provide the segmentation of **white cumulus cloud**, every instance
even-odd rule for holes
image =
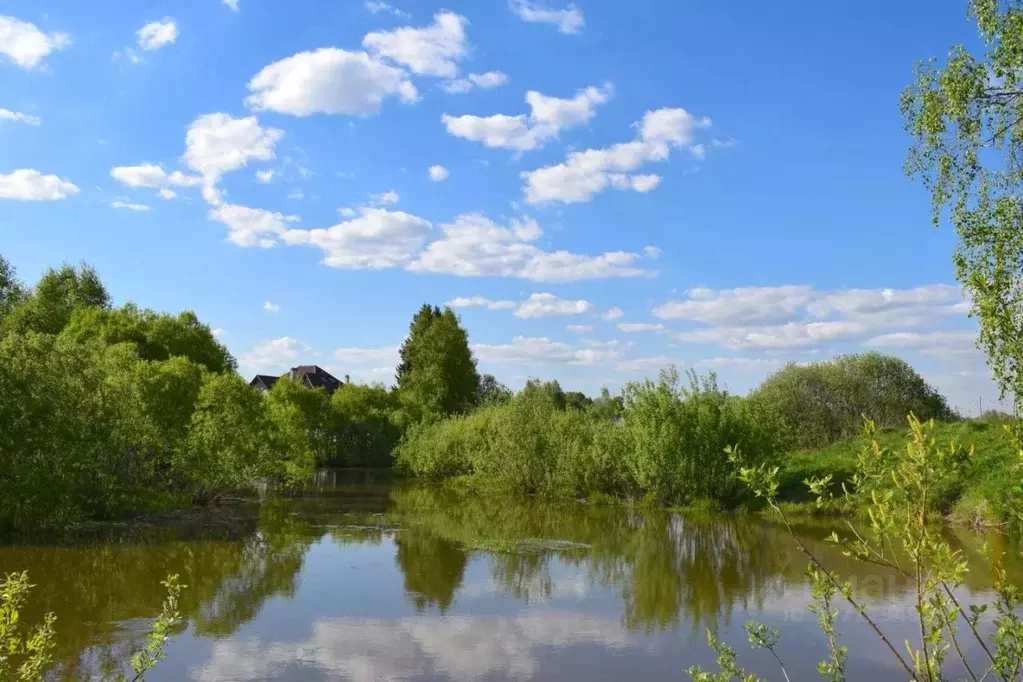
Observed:
[[[400,196],[396,191],[392,189],[381,193],[368,195],[368,203],[373,206],[392,205],[398,203]]]
[[[374,15],[383,13],[392,15],[404,19],[408,19],[411,15],[387,3],[380,0],[367,0],[363,3],[364,7]]]
[[[363,208],[361,215],[330,227],[307,230],[291,229],[283,233],[282,238],[286,243],[296,245],[301,244],[319,247],[324,253],[323,263],[332,267],[352,269],[382,269],[406,265],[421,247],[431,227],[429,221],[407,213],[379,208]]]
[[[536,220],[528,218],[511,220],[508,226],[500,226],[481,213],[468,213],[457,216],[453,222],[440,225],[442,237],[430,243],[406,268],[416,272],[438,272],[463,276],[507,276],[547,282],[561,282],[610,277],[627,277],[646,276],[653,273],[638,265],[640,254],[617,251],[592,256],[563,251],[545,251],[533,243],[544,234]]]
[[[588,313],[594,306],[587,300],[570,300],[562,299],[550,293],[534,293],[516,309],[515,316],[524,319],[564,315],[576,315]]]
[[[572,34],[580,32],[584,25],[584,15],[573,3],[562,9],[551,8],[541,3],[528,0],[510,0],[509,4],[512,10],[524,21],[534,23],[547,23],[557,26],[559,33]]]
[[[235,118],[225,113],[211,113],[199,117],[192,122],[186,133],[186,150],[184,158],[189,167],[202,174],[207,190],[207,200],[214,205],[220,202],[219,197],[212,188],[223,174],[243,167],[251,161],[265,161],[275,158],[275,146],[284,133],[279,129],[261,126],[255,116]]]
[[[531,113],[514,115],[499,114],[488,116],[467,115],[453,116],[445,114],[441,118],[449,134],[472,141],[479,142],[488,147],[525,151],[541,147],[548,141],[557,137],[561,131],[586,124],[594,117],[597,106],[608,101],[613,93],[613,87],[609,82],[600,87],[591,86],[580,90],[571,98],[561,98],[545,95],[536,91],[528,91],[525,97]]]
[[[468,44],[464,28],[469,23],[463,16],[447,11],[435,13],[433,23],[425,27],[403,27],[390,31],[373,32],[366,35],[362,44],[368,51],[406,66],[415,74],[454,78],[458,72],[458,62],[468,54]]]
[[[445,305],[455,308],[470,307],[484,307],[490,310],[512,309],[516,307],[516,302],[508,300],[493,300],[480,296],[474,296],[470,297],[457,297],[446,302]]]
[[[121,166],[113,168],[110,173],[111,177],[126,186],[136,188],[163,188],[171,186],[185,187],[202,185],[202,177],[186,175],[180,171],[173,171],[169,173],[160,165],[148,162],[133,166]]]
[[[17,65],[27,69],[34,69],[51,53],[65,48],[71,44],[69,34],[60,32],[46,34],[33,24],[11,16],[0,15],[0,54],[5,55]]]
[[[407,103],[418,101],[418,92],[403,69],[388,64],[379,58],[362,51],[349,51],[333,47],[298,53],[267,65],[247,83],[251,94],[245,101],[248,106],[257,110],[269,110],[300,116],[307,116],[315,113],[344,114],[366,116],[376,113],[386,97],[397,97]]]
[[[601,364],[620,358],[621,352],[613,347],[601,348],[578,348],[564,342],[553,341],[546,337],[515,336],[510,343],[497,344],[477,343],[472,346],[472,350],[481,363],[531,365],[561,364],[588,365]]]
[[[701,287],[690,289],[685,299],[666,302],[654,308],[653,313],[656,317],[667,320],[680,319],[716,324],[761,324],[789,320],[814,300],[813,288],[805,285],[784,285],[780,286],[746,287],[718,290]]]
[[[311,353],[312,349],[306,344],[292,337],[285,336],[260,342],[239,357],[240,366],[251,371],[257,371],[262,370],[277,373],[299,364],[299,360]]]
[[[442,86],[445,91],[450,94],[465,94],[477,88],[482,89],[491,89],[505,84],[509,81],[509,77],[504,73],[500,71],[491,71],[482,73],[471,73],[464,77],[447,81]]]
[[[970,307],[958,287],[944,284],[932,284],[904,289],[883,288],[819,291],[807,285],[789,285],[719,289],[699,287],[686,291],[684,297],[654,307],[653,314],[660,319],[696,322],[711,326],[679,332],[675,338],[686,342],[715,344],[731,349],[783,349],[808,348],[839,341],[866,341],[866,346],[914,348],[916,343],[923,344],[951,337],[914,332],[904,332],[906,328],[933,328],[945,319],[965,316]],[[974,332],[962,332],[961,339]]]
[[[78,187],[69,181],[52,174],[48,175],[34,169],[19,169],[7,174],[0,173],[0,199],[7,199],[31,201],[42,201],[63,199],[78,192]]]
[[[429,167],[428,172],[430,179],[436,182],[442,181],[448,178],[449,174],[448,169],[441,165],[433,165]]]
[[[276,245],[281,236],[289,229],[288,225],[299,222],[300,217],[262,209],[227,203],[219,203],[210,208],[209,218],[222,223],[228,227],[228,240],[240,246],[257,246],[267,248]]]
[[[148,23],[137,31],[137,41],[140,48],[146,51],[154,51],[166,45],[174,43],[178,36],[178,29],[175,21],[171,18],[166,17],[160,20]]]
[[[655,175],[632,173],[646,163],[667,160],[672,149],[691,145],[697,129],[709,126],[711,120],[704,118],[698,119],[682,108],[665,108],[646,112],[642,120],[635,124],[639,134],[635,140],[600,149],[591,149],[570,153],[564,162],[522,173],[526,198],[528,203],[546,203],[551,202],[574,203],[589,201],[595,195],[610,186],[622,190],[631,189],[641,192],[651,191],[661,180]]]
[[[266,300],[263,305],[263,310],[268,312],[275,313],[280,312],[281,308],[279,304],[276,304],[268,300]]]
[[[18,122],[33,126],[38,126],[42,123],[39,117],[9,110],[4,108],[0,108],[0,121],[5,121],[3,120]]]
[[[662,331],[665,329],[663,325],[658,323],[620,323],[616,326],[619,330],[627,333],[648,332],[657,332]]]

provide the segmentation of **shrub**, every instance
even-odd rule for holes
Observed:
[[[671,368],[662,372],[658,382],[648,381],[628,384],[624,391],[625,402],[623,420],[628,437],[625,452],[629,475],[639,492],[652,495],[663,502],[690,502],[701,497],[732,505],[739,500],[741,487],[725,452],[726,447],[740,445],[749,462],[767,463],[778,462],[785,448],[784,430],[779,418],[763,402],[737,398],[718,388],[713,374],[702,379],[690,372],[688,388],[681,385],[677,371]]]
[[[944,398],[904,361],[896,357],[877,353],[860,355],[845,355],[830,361],[801,365],[790,364],[766,379],[754,393],[753,397],[777,409],[788,427],[795,446],[804,448],[823,447],[858,433],[865,417],[881,428],[902,426],[907,414],[912,413],[923,419],[950,419],[956,417]]]
[[[396,462],[398,467],[416,476],[430,478],[439,478],[473,474],[475,459],[481,456],[478,452],[484,450],[490,437],[490,421],[501,407],[489,407],[468,415],[458,416],[435,422],[422,422],[411,428],[398,448]]]
[[[468,415],[413,427],[399,450],[398,464],[413,475],[435,477],[470,475],[475,482],[515,492],[556,496],[581,497],[596,493],[639,496],[651,495],[663,502],[690,502],[701,497],[732,505],[741,498],[738,481],[723,449],[739,444],[751,463],[777,462],[785,446],[782,421],[762,404],[732,396],[718,389],[713,376],[700,380],[691,375],[689,388],[680,388],[677,373],[672,369],[662,374],[660,382],[635,383],[625,387],[621,421],[590,410],[566,409],[553,385],[533,381],[507,404],[490,406]]]

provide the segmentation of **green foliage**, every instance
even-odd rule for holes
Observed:
[[[969,13],[976,22],[985,52],[976,56],[960,44],[951,48],[943,66],[932,59],[917,65],[915,79],[902,94],[901,105],[905,126],[915,140],[906,160],[906,174],[920,178],[931,195],[933,220],[937,226],[945,209],[960,238],[954,255],[957,277],[964,287],[980,327],[979,343],[1004,394],[1023,395],[1023,214],[1020,202],[1023,167],[1017,162],[1023,149],[1023,98],[1023,4],[1018,0],[969,0]]]
[[[27,296],[21,296],[18,305],[3,319],[5,328],[22,332],[32,331],[50,334],[58,334],[69,324],[74,310],[88,307],[109,308],[110,296],[95,270],[84,263],[77,268],[66,264],[57,269],[48,269]]]
[[[140,357],[147,360],[161,361],[178,356],[185,357],[213,372],[220,373],[235,371],[236,362],[225,347],[216,340],[208,326],[200,322],[193,312],[185,311],[176,316],[159,313],[149,310],[140,310],[133,304],[128,304],[120,308],[112,309],[93,306],[74,309],[67,325],[61,333],[78,341],[100,339],[108,344],[130,342],[136,345]]]
[[[413,421],[436,418],[465,412],[479,404],[480,377],[476,369],[476,361],[469,347],[467,334],[452,310],[446,307],[443,311],[434,306],[424,305],[413,318],[408,336],[400,349],[400,363],[397,369],[397,384],[402,404]]]
[[[262,479],[291,481],[311,473],[313,464],[308,423],[302,410],[275,400],[264,401],[231,370],[234,361],[191,312],[173,317],[127,307],[110,311],[108,294],[93,270],[66,266],[46,273],[30,295],[13,295],[14,304],[0,322],[0,487],[0,531],[66,526],[82,520],[109,518],[161,505],[213,499]]]
[[[331,430],[332,421],[331,398],[323,388],[311,388],[298,381],[293,381],[286,375],[280,377],[264,397],[266,410],[277,423],[293,427],[297,431],[293,436],[300,439],[304,435],[307,447],[319,461],[326,461],[334,451],[335,445]]]
[[[171,575],[161,583],[166,589],[167,595],[163,603],[161,611],[146,637],[147,642],[145,646],[131,657],[131,664],[135,675],[130,678],[122,673],[118,677],[118,682],[138,682],[144,679],[144,674],[165,657],[164,649],[171,633],[183,621],[178,606],[182,589],[186,587],[180,583],[177,575]]]
[[[511,400],[513,393],[508,387],[500,382],[491,374],[482,374],[480,377],[479,389],[478,389],[480,405],[485,406],[493,404],[504,404]]]
[[[961,475],[965,450],[954,441],[943,446],[934,435],[934,422],[923,423],[911,414],[909,418],[909,438],[901,448],[886,449],[876,440],[874,424],[868,421],[865,432],[868,443],[860,453],[846,498],[834,498],[824,478],[806,481],[820,506],[855,503],[865,506],[867,522],[864,528],[848,523],[844,537],[833,531],[830,540],[847,555],[863,563],[891,569],[915,587],[919,639],[905,642],[905,652],[895,646],[853,592],[851,584],[824,566],[820,558],[795,535],[783,507],[778,504],[778,468],[764,465],[742,466],[740,453],[733,451],[730,458],[739,466],[741,479],[778,514],[786,528],[810,562],[808,571],[813,582],[813,602],[811,608],[828,638],[830,657],[817,666],[822,677],[835,682],[845,679],[846,648],[839,645],[835,623],[839,612],[832,605],[833,598],[840,595],[877,636],[881,650],[912,680],[942,681],[948,657],[953,651],[971,679],[976,681],[993,675],[1004,680],[1017,680],[1023,663],[1023,622],[1019,617],[1020,597],[1018,588],[1007,581],[1001,556],[991,555],[997,598],[993,604],[970,604],[963,590],[969,566],[961,551],[952,548],[941,529],[928,521],[934,499]],[[974,669],[963,653],[963,637],[971,639],[985,653],[984,669]],[[745,676],[732,654],[719,659],[720,675]],[[1006,474],[1017,479],[1023,474],[1023,442],[1016,438],[1017,461]],[[994,611],[993,633],[988,634],[980,621],[986,611]],[[726,679],[712,677],[696,669],[703,679]],[[1017,505],[1012,512],[1018,516],[1023,512]]]
[[[625,389],[621,422],[594,410],[566,409],[565,395],[556,382],[531,381],[508,404],[486,407],[472,414],[412,428],[399,450],[398,464],[414,475],[431,477],[470,476],[477,483],[518,492],[577,497],[598,493],[638,496],[651,495],[663,502],[684,503],[705,497],[730,506],[741,500],[741,487],[722,449],[728,444],[743,443],[751,461],[776,461],[784,450],[783,429],[777,417],[759,403],[738,398],[719,390],[712,377],[701,381],[693,375],[689,389],[680,389],[677,374],[672,369],[658,382],[633,383]],[[617,403],[606,396],[602,404],[614,414]]]
[[[741,444],[750,462],[774,463],[779,461],[786,446],[783,426],[775,413],[761,401],[737,398],[718,388],[714,374],[701,378],[690,372],[688,388],[681,385],[678,372],[671,368],[662,372],[658,383],[648,381],[626,385],[623,423],[630,440],[625,456],[630,476],[639,490],[665,502],[686,502],[701,498],[712,499],[730,505],[740,502],[742,488],[724,452],[727,446]]]
[[[935,424],[933,434],[941,442],[958,442],[962,456],[955,475],[947,477],[942,487],[931,500],[932,512],[947,515],[955,522],[976,526],[998,526],[1010,521],[1011,500],[1020,492],[1020,482],[1004,474],[1014,466],[1018,454],[1011,438],[1007,437],[1004,423],[978,420],[962,420]],[[895,450],[905,442],[908,431],[904,428],[876,429],[871,438],[861,435],[815,450],[800,450],[790,453],[782,463],[779,474],[779,500],[804,502],[815,498],[803,482],[810,479],[830,477],[829,491],[840,495],[843,483],[850,487],[859,463],[859,452],[875,438],[885,451]]]
[[[580,391],[571,391],[564,394],[565,399],[566,409],[571,409],[584,410],[589,408],[592,404],[593,400]]]
[[[557,380],[545,381],[537,379],[528,379],[522,391],[522,396],[526,399],[534,398],[549,401],[556,410],[565,410],[567,405],[566,400],[566,395]],[[545,396],[540,399],[539,396]]]
[[[910,411],[926,419],[949,419],[954,416],[943,397],[938,393],[904,361],[897,357],[875,353],[868,354],[839,356],[833,360],[805,365],[790,364],[769,377],[755,390],[754,396],[779,411],[790,431],[795,446],[805,448],[822,447],[857,434],[865,417],[884,427],[899,426]]]
[[[708,628],[707,633],[708,644],[717,654],[717,663],[720,670],[714,673],[704,671],[698,666],[692,666],[686,672],[693,678],[694,682],[730,682],[737,679],[743,682],[763,682],[761,678],[745,672],[737,663],[737,654],[734,649],[716,638]]]
[[[22,682],[41,682],[45,671],[52,661],[52,654],[54,647],[54,616],[48,613],[43,623],[24,635],[18,618],[31,588],[27,573],[6,574],[0,582],[0,679]]]
[[[624,402],[622,396],[612,396],[606,386],[601,388],[599,396],[590,403],[589,408],[590,413],[596,418],[601,420],[614,421],[621,417],[624,407]]]
[[[20,614],[26,603],[28,594],[33,586],[29,584],[27,572],[6,574],[0,582],[0,679],[22,682],[42,682],[47,678],[46,673],[52,662],[55,645],[54,614],[48,613],[44,618],[43,623],[35,627],[30,635],[21,634]],[[170,575],[162,584],[167,592],[161,612],[155,620],[146,638],[146,645],[130,658],[134,675],[129,676],[122,673],[101,678],[118,682],[142,682],[147,671],[164,658],[164,648],[171,633],[181,622],[178,604],[183,586],[176,575]]]
[[[6,317],[16,305],[18,305],[26,294],[23,284],[17,277],[16,269],[5,259],[0,255],[0,328],[2,328]]]
[[[187,438],[176,463],[187,476],[189,485],[195,497],[200,500],[212,499],[224,492],[235,490],[258,478],[294,480],[311,472],[315,462],[301,410],[293,404],[275,400],[266,401],[237,375],[206,374],[192,416]]]
[[[326,461],[347,466],[376,467],[386,467],[392,465],[392,453],[401,436],[401,420],[400,405],[397,393],[379,385],[349,384],[342,385],[332,396],[329,403],[332,454]]]

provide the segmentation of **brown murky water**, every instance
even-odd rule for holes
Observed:
[[[772,679],[781,677],[767,652],[749,652],[741,625],[754,618],[782,629],[780,652],[793,679],[816,679],[815,664],[825,655],[824,640],[810,611],[806,561],[782,527],[756,518],[704,518],[520,498],[464,497],[431,487],[343,481],[326,471],[305,495],[231,513],[231,520],[183,526],[110,531],[69,542],[0,546],[0,572],[27,570],[36,586],[26,618],[34,623],[45,609],[57,613],[60,669],[54,679],[77,679],[84,673],[119,669],[144,635],[163,598],[162,578],[176,572],[188,586],[181,603],[187,624],[171,639],[166,657],[148,677],[150,681],[349,680],[684,680],[687,665],[714,663],[703,632],[709,627],[740,650],[740,661]],[[908,586],[888,571],[855,563],[824,542],[830,527],[806,525],[797,531],[828,565],[846,575],[895,642],[913,636],[914,616]],[[849,679],[901,679],[899,673],[855,615],[843,612],[840,622],[843,642],[849,646]],[[989,576],[978,550],[985,538],[965,532],[954,535],[954,542],[975,559],[964,593],[972,600],[988,597]],[[1003,537],[985,539],[1016,551]]]

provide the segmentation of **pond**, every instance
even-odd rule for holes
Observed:
[[[782,678],[767,652],[749,652],[741,624],[755,618],[781,629],[780,653],[792,679],[816,679],[815,663],[826,655],[824,637],[810,611],[806,561],[782,526],[754,517],[691,517],[674,513],[504,497],[459,495],[436,487],[378,482],[369,474],[360,482],[324,471],[313,487],[298,496],[220,512],[201,522],[102,531],[82,539],[0,546],[0,572],[28,570],[35,587],[26,619],[34,623],[46,609],[57,613],[59,679],[77,679],[85,672],[118,669],[141,641],[163,598],[162,578],[176,572],[188,586],[181,602],[186,624],[170,641],[166,657],[147,678],[152,681],[347,680],[686,680],[685,667],[714,664],[704,633],[708,627],[739,649],[741,662],[772,679]],[[914,615],[909,587],[892,572],[855,563],[825,542],[830,526],[799,525],[798,536],[830,566],[844,574],[896,644],[913,635]],[[838,622],[844,644],[849,645],[849,679],[899,679],[903,677],[857,616],[844,609]],[[970,600],[988,598],[989,574],[978,553],[984,540],[1018,553],[1003,537],[951,531],[954,543],[975,559],[962,594]]]

